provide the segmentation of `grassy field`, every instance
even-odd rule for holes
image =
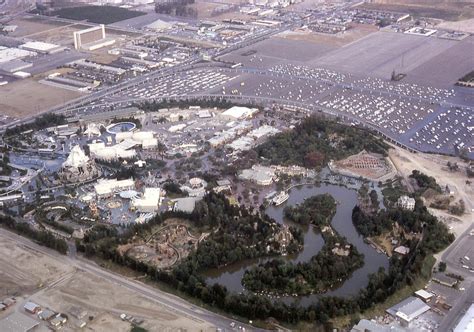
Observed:
[[[70,19],[79,21],[86,20],[94,23],[109,24],[143,15],[145,15],[145,13],[137,11],[134,11],[122,8],[109,6],[84,6],[82,7],[63,8],[54,12],[53,14],[62,18]]]

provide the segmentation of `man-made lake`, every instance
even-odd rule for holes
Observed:
[[[286,205],[294,205],[303,202],[306,198],[316,195],[327,193],[333,196],[338,203],[337,211],[332,221],[333,228],[341,235],[346,237],[349,242],[357,248],[360,253],[364,254],[365,264],[357,270],[344,282],[337,288],[325,293],[326,295],[348,296],[356,294],[359,290],[366,287],[368,283],[368,275],[375,272],[381,267],[388,269],[389,262],[386,256],[377,252],[374,248],[364,242],[363,237],[358,234],[352,222],[352,210],[357,203],[357,194],[355,190],[335,185],[322,184],[321,186],[311,186],[305,185],[296,187],[291,190],[289,200],[280,206],[271,206],[266,209],[267,214],[278,222],[291,225],[291,222],[283,218],[283,210]],[[218,283],[227,287],[227,289],[236,292],[244,291],[241,281],[246,270],[252,266],[272,258],[264,258],[243,261],[223,268],[210,270],[205,273],[209,284]],[[303,250],[297,254],[284,257],[286,259],[295,263],[307,261],[319,252],[324,244],[323,237],[310,226],[298,226],[303,228],[305,236]],[[304,296],[283,298],[285,302],[298,301],[302,306],[307,306],[317,299],[322,294],[315,294]]]

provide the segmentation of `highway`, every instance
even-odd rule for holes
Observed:
[[[469,272],[465,269],[460,267],[456,254],[462,247],[470,244],[465,242],[471,237],[470,232],[474,230],[474,225],[472,225],[461,235],[445,250],[441,256],[441,261],[446,263],[448,271],[462,276],[465,278],[463,285],[465,289],[461,294],[454,305],[441,322],[437,330],[441,332],[450,331],[454,328],[458,321],[464,313],[467,308],[474,302],[474,274]]]
[[[190,303],[176,296],[120,275],[104,269],[94,263],[73,254],[66,256],[60,254],[48,248],[39,245],[23,237],[4,229],[0,228],[0,236],[7,238],[30,249],[52,258],[64,264],[89,273],[125,288],[142,296],[158,304],[175,313],[181,317],[185,317],[196,322],[206,322],[218,328],[232,330],[229,325],[233,322],[236,322],[236,326],[244,327],[248,331],[265,331],[249,325],[240,323],[218,314],[207,310]],[[63,276],[44,287],[52,287],[65,280]]]

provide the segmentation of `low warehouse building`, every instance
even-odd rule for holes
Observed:
[[[413,320],[429,310],[430,310],[430,307],[418,298],[411,296],[403,301],[388,309],[387,308],[387,312],[394,317],[399,319],[404,326],[408,326]]]

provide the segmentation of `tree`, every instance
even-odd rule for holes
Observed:
[[[447,267],[446,263],[441,261],[438,266],[438,270],[441,272],[445,272],[446,271],[446,267]]]
[[[161,142],[159,142],[157,148],[160,155],[162,159],[163,160],[164,160],[164,156],[167,150],[167,149],[166,145]]]

